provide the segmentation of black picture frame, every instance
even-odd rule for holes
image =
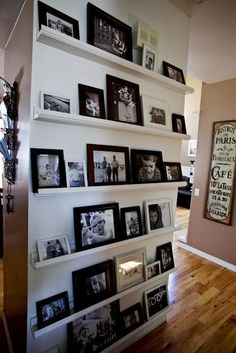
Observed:
[[[87,7],[87,42],[92,45],[117,56],[132,62],[133,58],[132,49],[132,28],[123,22],[117,19],[94,5],[88,2]]]
[[[75,240],[76,246],[76,251],[81,251],[111,243],[118,241],[120,236],[119,229],[119,208],[118,203],[108,203],[106,204],[95,205],[76,207],[73,209],[74,219]],[[102,233],[105,233],[104,240],[100,238],[103,237]]]
[[[187,134],[186,129],[185,120],[184,116],[179,114],[173,113],[172,116],[172,126],[173,132],[175,132],[183,134]]]
[[[59,11],[44,3],[40,1],[38,1],[38,9],[39,25],[39,29],[41,29],[41,26],[44,25],[48,27],[77,39],[80,39],[79,28],[79,22],[75,19]]]
[[[171,182],[182,181],[183,179],[182,173],[181,164],[180,162],[163,162],[163,167],[165,180],[168,182]]]
[[[161,273],[167,272],[175,267],[173,252],[172,247],[172,243],[170,242],[168,242],[157,247],[156,250],[156,260],[159,260],[161,264]]]
[[[68,292],[66,291],[60,293],[39,301],[37,302],[36,303],[37,321],[38,329],[40,329],[60,320],[70,315],[70,309],[69,307]]]
[[[32,183],[32,188],[34,193],[37,193],[39,189],[52,188],[61,188],[67,186],[66,180],[66,176],[63,150],[56,149],[52,149],[30,148],[31,161]]]
[[[106,76],[107,92],[108,119],[125,123],[136,125],[143,125],[142,120],[139,85],[135,83],[107,74]]]
[[[156,183],[164,181],[163,162],[162,151],[147,150],[135,149],[131,149],[131,163],[132,183]]]
[[[128,147],[115,146],[103,145],[91,144],[87,144],[87,159],[88,181],[88,185],[92,186],[122,184],[130,184],[130,173],[129,156],[129,152]]]
[[[103,262],[81,269],[72,272],[73,291],[74,303],[74,308],[76,312],[101,301],[113,295],[115,289],[113,260],[108,260]]]
[[[165,61],[163,61],[163,70],[164,76],[165,76],[179,82],[183,84],[185,84],[185,78],[183,72],[183,70]]]
[[[146,310],[146,314],[147,320],[149,320],[156,315],[157,315],[164,310],[169,307],[168,287],[166,283],[164,283],[156,286],[150,289],[144,293],[144,299]]]
[[[132,206],[130,207],[125,207],[120,209],[121,224],[121,228],[123,239],[127,239],[143,235],[143,229],[141,215],[140,206]]]
[[[104,91],[101,89],[94,87],[89,86],[82,84],[78,84],[79,96],[79,104],[80,114],[86,116],[105,119],[106,117],[105,112],[104,95]]]
[[[140,326],[144,323],[144,318],[141,305],[140,303],[135,303],[135,304],[124,310],[120,313],[120,318],[121,334],[122,336],[126,335],[134,330]]]

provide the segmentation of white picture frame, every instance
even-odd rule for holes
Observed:
[[[156,261],[147,265],[146,264],[145,271],[145,279],[148,280],[161,274],[161,264],[159,259],[158,261]]]
[[[65,161],[66,171],[67,187],[70,188],[81,187],[85,187],[88,185],[87,180],[87,173],[85,161],[81,161],[73,160],[70,159]]]
[[[160,199],[148,200],[144,201],[144,210],[146,230],[147,234],[156,233],[161,229],[166,229],[171,228],[174,226],[173,215],[173,211],[172,200],[168,198],[164,198],[166,199]]]
[[[197,145],[197,139],[190,139],[188,142],[188,156],[191,157],[196,157]]]
[[[158,55],[158,51],[150,47],[145,44],[143,44],[142,55],[142,66],[149,70],[154,71],[154,72],[157,71]]]
[[[161,312],[169,307],[169,303],[168,284],[166,282],[157,285],[148,290],[144,293],[144,300],[147,320],[149,320],[153,317],[157,315]]]
[[[170,108],[168,102],[164,100],[150,96],[142,95],[142,100],[143,120],[144,126],[149,127],[171,131],[172,128],[171,123]]]
[[[71,253],[70,247],[67,235],[58,235],[54,236],[50,236],[37,239],[37,245],[39,260],[40,262],[43,261],[57,257],[69,254]]]
[[[48,92],[41,90],[40,93],[40,109],[45,110],[47,110],[65,114],[66,113],[70,114],[71,112],[71,98],[62,94],[55,92]]]

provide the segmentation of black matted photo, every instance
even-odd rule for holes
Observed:
[[[125,335],[131,332],[140,326],[144,323],[144,320],[141,305],[140,303],[137,303],[124,310],[120,313],[121,323],[120,321],[121,329],[121,335]]]
[[[163,69],[164,75],[170,78],[183,84],[185,84],[185,80],[183,72],[183,70],[171,64],[164,61],[163,62]]]
[[[181,115],[173,113],[172,116],[172,124],[173,132],[175,132],[184,134],[188,133],[186,131],[185,119],[183,115]]]
[[[101,118],[105,119],[105,112],[104,97],[104,93],[102,89],[97,88],[80,84],[78,85],[79,91],[79,102],[80,114],[83,115],[92,117]]]
[[[172,244],[173,243],[169,242],[168,243],[161,245],[156,248],[156,259],[160,261],[161,265],[161,273],[163,273],[172,269],[175,267],[174,262],[174,260],[172,248]]]
[[[170,199],[161,199],[159,200],[152,200],[144,201],[144,202],[145,224],[147,233],[151,233],[156,232],[156,229],[173,227],[173,217],[172,204]]]
[[[181,163],[177,162],[164,162],[163,164],[164,168],[164,172],[165,180],[168,181],[181,181],[183,180],[182,175]]]
[[[41,92],[41,108],[45,110],[47,110],[64,113],[70,113],[70,98],[62,97],[52,94],[44,93],[46,92]]]
[[[39,261],[42,261],[69,254],[71,253],[67,235],[60,235],[58,236],[51,236],[43,238],[37,239],[37,245],[39,257]]]
[[[153,288],[152,288],[144,293],[144,298],[146,309],[146,315],[148,320],[152,318],[154,316],[158,314],[163,310],[169,306],[169,302],[167,284],[165,283],[166,284],[159,285]]]
[[[134,206],[130,207],[120,208],[121,217],[121,221],[122,233],[123,237],[127,239],[130,238],[142,235],[143,234],[140,207],[138,206]]]

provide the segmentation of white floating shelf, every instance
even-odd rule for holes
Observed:
[[[146,80],[154,82],[170,90],[176,91],[184,94],[189,93],[193,93],[194,89],[162,75],[156,72],[154,72],[134,63],[114,55],[101,49],[69,36],[52,29],[46,26],[42,26],[41,29],[37,35],[37,40],[42,43],[74,55],[82,57],[89,60],[107,66],[105,67],[117,68],[117,66],[125,72],[133,71],[134,75],[144,76]]]

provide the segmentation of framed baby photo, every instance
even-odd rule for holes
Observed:
[[[131,163],[132,179],[132,183],[150,183],[163,182],[164,180],[163,167],[163,163],[162,152],[160,151],[147,150],[131,149]]]
[[[180,134],[184,134],[188,133],[186,131],[185,119],[183,115],[181,115],[173,113],[172,116],[172,126],[173,132],[182,133]]]
[[[172,247],[172,243],[170,242],[161,245],[156,248],[156,258],[159,262],[160,260],[161,268],[161,273],[163,273],[172,269],[175,267],[173,254]]]
[[[141,217],[140,206],[134,206],[130,207],[120,208],[121,222],[122,236],[126,239],[143,235],[142,222]]]
[[[147,265],[146,264],[145,271],[145,279],[148,280],[160,274],[161,272],[161,266],[160,261],[154,261],[156,262],[151,263]]]
[[[83,187],[87,186],[87,177],[85,161],[67,161],[65,162],[66,166],[67,186],[71,188]]]
[[[141,304],[139,303],[135,303],[135,304],[124,310],[120,313],[120,322],[121,332],[122,336],[123,336],[131,332],[140,326],[144,323],[144,319]]]
[[[51,93],[41,91],[40,94],[40,99],[41,109],[46,110],[52,111],[56,112],[67,113],[69,114],[71,109],[71,101],[69,97],[66,97],[61,95],[59,96],[54,93],[49,94]]]
[[[79,93],[79,104],[80,114],[86,116],[105,119],[105,110],[104,97],[104,93],[102,89],[97,88],[80,84],[78,85]]]
[[[144,293],[144,299],[146,310],[146,314],[147,320],[149,320],[154,316],[158,314],[164,310],[165,309],[169,307],[168,287],[166,283],[163,283],[163,284],[155,286]]]
[[[56,236],[51,236],[37,239],[37,246],[39,258],[39,261],[42,261],[69,254],[71,253],[67,235],[58,235]]]
[[[132,124],[137,125],[142,125],[142,121],[141,108],[140,98],[139,85],[135,83],[116,77],[110,75],[106,75],[107,89],[108,118],[108,119],[113,120],[124,123]]]
[[[142,61],[142,66],[148,69],[148,70],[155,71],[157,70],[157,65],[158,55],[157,50],[156,50],[152,48],[147,46],[148,45],[143,44]]]
[[[163,162],[164,170],[164,172],[165,180],[169,182],[171,181],[175,182],[176,181],[182,181],[183,179],[182,174],[181,163],[177,162]]]
[[[143,95],[142,98],[142,106],[143,112],[144,126],[151,127],[157,129],[162,129],[166,130],[171,131],[171,121],[169,105],[167,101],[153,97]]]
[[[31,148],[30,151],[31,161],[32,183],[32,188],[34,193],[37,193],[39,189],[48,188],[59,188],[66,187],[66,176],[64,160],[64,155],[63,150]]]
[[[101,263],[85,268],[72,272],[72,273],[74,304],[75,311],[78,311],[92,305],[109,297],[114,293],[114,277],[113,260],[108,260]]]
[[[50,297],[36,302],[37,319],[38,329],[40,329],[51,324],[60,320],[70,315],[69,303],[68,298],[68,292],[66,291]]]
[[[158,229],[162,228],[170,228],[174,226],[172,204],[171,199],[166,198],[168,199],[152,200],[144,201],[144,209],[145,219],[146,231],[148,234],[157,232]]]
[[[105,51],[113,54],[121,58],[128,60],[132,62],[133,55],[132,54],[132,28],[123,22],[119,20],[97,7],[90,3],[87,3],[87,41],[88,43]]]
[[[183,70],[171,64],[166,62],[167,61],[163,61],[163,70],[164,76],[168,77],[183,84],[185,84],[185,80],[183,72]]]
[[[88,178],[88,182],[89,186],[109,185],[116,184],[126,184],[130,183],[129,156],[129,152],[128,147],[113,146],[103,145],[98,145],[88,144],[87,147]]]
[[[118,203],[108,203],[105,204],[86,206],[75,207],[73,210],[74,216],[74,227],[75,235],[76,251],[80,251],[85,250],[118,241],[120,236],[119,227],[119,208]]]
[[[79,22],[75,19],[51,7],[40,1],[38,1],[39,28],[41,29],[41,26],[44,25],[57,31],[60,32],[77,39],[80,39],[79,30]]]

